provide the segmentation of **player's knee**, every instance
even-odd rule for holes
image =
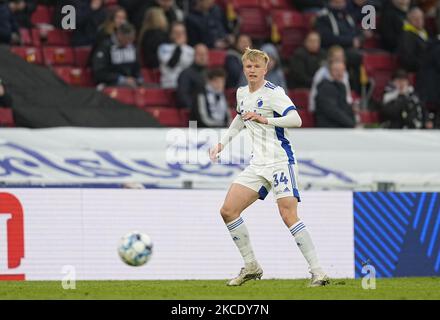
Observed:
[[[238,217],[240,213],[235,210],[234,210],[231,208],[226,206],[222,206],[221,210],[220,208],[220,213],[222,217],[225,222],[231,221],[237,218]]]

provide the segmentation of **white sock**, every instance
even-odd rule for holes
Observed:
[[[250,242],[249,235],[248,231],[242,217],[240,217],[227,224],[226,225],[229,231],[233,240],[240,252],[246,265],[257,262]]]
[[[320,266],[317,254],[310,235],[302,221],[299,221],[289,228],[291,233],[294,237],[298,247],[302,253],[309,265],[310,271],[315,274],[316,273],[324,273]]]

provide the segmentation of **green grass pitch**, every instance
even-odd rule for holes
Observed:
[[[247,300],[321,299],[436,299],[440,299],[440,277],[427,277],[423,278],[408,278],[376,279],[376,289],[364,290],[361,285],[361,279],[332,279],[330,286],[315,288],[307,288],[308,280],[304,279],[296,280],[268,280],[250,281],[239,287],[229,287],[225,285],[226,281],[206,281],[202,280],[166,281],[77,281],[75,290],[64,290],[60,281],[0,281],[0,299],[135,299],[160,300],[164,299],[171,300],[177,299],[182,300]]]

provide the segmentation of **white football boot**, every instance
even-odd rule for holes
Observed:
[[[324,273],[312,273],[311,271],[312,277],[309,286],[310,287],[317,287],[324,286],[330,284],[330,280],[328,276]]]
[[[249,265],[242,268],[241,268],[240,272],[238,276],[230,280],[227,284],[229,286],[239,286],[246,282],[247,281],[254,279],[261,279],[262,275],[263,275],[263,271],[259,264],[255,262]]]

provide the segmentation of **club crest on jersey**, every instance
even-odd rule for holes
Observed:
[[[257,107],[260,108],[263,106],[263,101],[261,97],[260,96],[257,100]]]

